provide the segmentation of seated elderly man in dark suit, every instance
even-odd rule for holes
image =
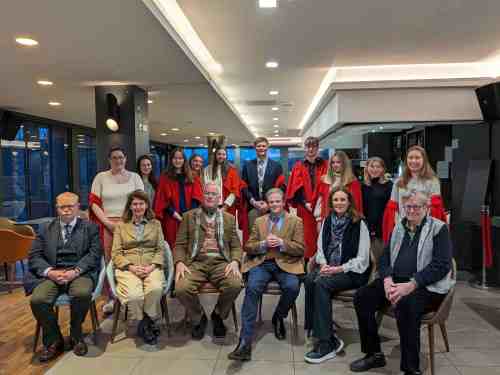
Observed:
[[[429,215],[430,196],[426,192],[414,191],[403,199],[403,207],[407,215],[395,226],[383,255],[379,262],[379,278],[357,291],[354,300],[361,340],[361,349],[366,356],[351,363],[350,368],[352,372],[364,372],[373,368],[385,366],[386,362],[381,347],[375,315],[377,311],[392,305],[395,315],[400,338],[401,356],[400,370],[409,375],[420,374],[419,362],[420,344],[420,328],[422,317],[425,313],[436,310],[454,283],[451,277],[452,259],[449,232],[445,223]]]
[[[46,362],[55,358],[64,351],[64,341],[52,306],[60,294],[67,293],[71,298],[70,344],[75,354],[81,356],[85,355],[89,349],[83,339],[81,327],[90,306],[92,293],[97,281],[102,253],[102,249],[99,239],[98,227],[94,224],[76,217],[79,211],[79,200],[77,194],[66,192],[59,195],[56,199],[58,217],[46,225],[41,227],[29,255],[28,272],[25,281],[26,294],[31,294],[31,307],[35,317],[42,328],[44,348],[40,356],[40,362]]]

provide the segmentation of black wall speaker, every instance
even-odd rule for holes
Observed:
[[[487,121],[491,121],[500,120],[500,82],[495,82],[490,84],[480,87],[475,90],[477,96],[484,120]]]
[[[21,125],[20,121],[17,121],[11,113],[7,111],[0,110],[0,138],[2,139],[11,141],[15,139],[17,133],[20,125]]]

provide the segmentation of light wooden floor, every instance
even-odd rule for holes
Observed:
[[[35,329],[36,325],[29,304],[29,298],[24,296],[24,291],[20,288],[15,289],[12,294],[7,293],[6,289],[0,286],[0,375],[34,375],[43,374],[58,361],[53,361],[48,364],[40,364],[36,356],[33,355],[32,348]],[[69,308],[61,308],[59,321],[64,335],[68,335],[69,331]],[[84,332],[89,332],[91,328],[90,316],[88,314],[84,327]],[[41,349],[41,343],[39,343],[38,351]]]

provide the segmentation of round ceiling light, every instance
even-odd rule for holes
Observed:
[[[39,42],[34,39],[26,37],[19,37],[15,39],[16,43],[20,44],[19,45],[31,47],[39,45]]]

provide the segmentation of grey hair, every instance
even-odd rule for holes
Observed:
[[[218,195],[222,194],[219,186],[215,181],[211,180],[208,180],[203,186],[203,192],[206,192],[206,188],[211,185],[215,186]]]
[[[412,189],[402,195],[402,200],[407,200],[411,198],[413,198],[417,199],[420,204],[428,204],[430,200],[431,196],[430,192],[424,190],[420,190]]]
[[[268,200],[269,200],[270,195],[275,193],[280,194],[280,195],[283,200],[284,194],[284,193],[281,189],[277,188],[271,188],[271,189],[267,191],[265,195],[267,201]]]

